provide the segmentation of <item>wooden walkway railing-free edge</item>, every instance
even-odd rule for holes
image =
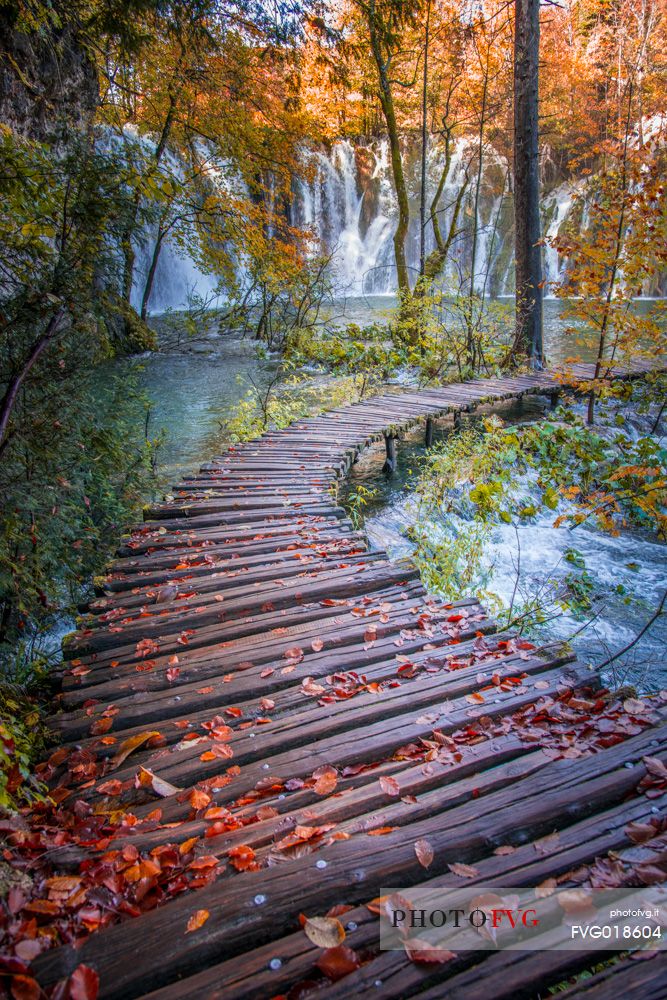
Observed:
[[[456,864],[470,865],[465,884],[538,885],[614,852],[632,866],[660,856],[664,838],[633,846],[626,826],[663,819],[667,796],[641,794],[647,757],[667,761],[667,729],[658,710],[632,722],[613,698],[597,698],[597,678],[558,644],[540,649],[497,630],[484,608],[471,598],[448,605],[427,595],[414,568],[370,549],[329,492],[364,447],[426,421],[527,394],[556,395],[560,379],[547,372],[383,395],[321,414],[230,450],[173,489],[173,498],[149,508],[146,522],[128,533],[82,628],[67,644],[59,712],[51,719],[56,738],[74,757],[49,769],[52,786],[95,809],[128,809],[138,821],[105,846],[105,854],[128,845],[158,860],[165,845],[190,841],[184,865],[215,856],[222,862],[209,885],[90,935],[82,944],[44,951],[33,964],[38,980],[46,987],[84,963],[100,973],[100,997],[121,1000],[150,995],[153,1000],[225,1000],[281,996],[313,978],[325,1000],[352,996],[496,998],[532,996],[599,960],[593,953],[465,953],[449,963],[419,964],[402,952],[379,950],[379,918],[365,906],[387,885],[461,886]],[[617,995],[666,996],[663,953],[649,962],[621,961],[569,991],[596,1000]],[[298,914],[319,915],[345,903],[349,973],[336,982],[318,972],[321,953],[300,929]],[[76,870],[90,850],[63,850],[63,868]],[[434,854],[426,869],[414,848],[423,839]],[[188,920],[199,909],[208,914],[200,928],[188,932]],[[536,851],[535,842],[556,832],[548,849]],[[591,718],[609,738],[590,737]]]

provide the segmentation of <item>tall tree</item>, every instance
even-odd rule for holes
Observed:
[[[426,228],[426,200],[427,178],[427,152],[428,130],[427,112],[428,100],[428,66],[430,23],[430,0],[427,1],[426,20],[424,38],[423,68],[421,122],[421,166],[420,189],[420,255],[419,274],[422,278],[425,272]]]
[[[534,367],[541,368],[544,363],[543,336],[543,289],[540,216],[539,212],[538,111],[539,88],[538,83],[540,26],[539,22],[540,0],[515,0],[514,79],[514,188],[516,287],[516,319],[514,348],[516,353],[526,356]]]
[[[408,190],[401,149],[401,139],[394,92],[396,87],[409,88],[414,86],[415,78],[410,81],[401,80],[394,75],[400,56],[406,28],[413,24],[419,5],[419,0],[357,0],[358,6],[366,22],[369,34],[371,52],[377,73],[378,94],[388,134],[392,172],[398,207],[398,218],[393,240],[398,289],[401,296],[410,296],[411,290],[406,251],[406,243],[410,220],[410,210]],[[416,79],[416,67],[413,74]]]

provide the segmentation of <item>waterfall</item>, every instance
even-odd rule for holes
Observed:
[[[172,239],[167,236],[162,246],[149,303],[149,314],[158,314],[170,310],[179,310],[192,307],[196,301],[203,301],[210,304],[217,298],[216,281],[212,276],[201,271],[189,255],[181,251]],[[155,245],[155,233],[148,232],[136,245],[136,256],[131,303],[136,310],[140,309],[145,284]]]
[[[337,141],[328,149],[305,152],[308,178],[296,181],[290,220],[293,226],[313,232],[332,259],[330,271],[336,293],[341,296],[396,293],[393,241],[397,212],[387,139],[353,142],[347,139]],[[477,240],[474,285],[478,292],[493,295],[512,295],[514,287],[512,199],[507,178],[507,163],[487,147],[481,177],[477,222]],[[460,230],[452,246],[443,279],[445,287],[456,288],[464,277],[468,286],[472,252],[472,224],[476,179],[473,175],[466,193],[458,223]],[[405,146],[404,161],[411,213],[406,245],[406,258],[414,280],[419,268],[419,149]],[[466,166],[476,153],[462,140],[454,144],[449,171],[437,211],[443,236],[448,233],[457,194],[464,181]],[[543,230],[545,237],[555,237],[572,210],[575,195],[582,190],[583,182],[555,187],[543,200]],[[444,165],[444,150],[434,142],[429,148],[427,163],[427,203],[429,207]],[[551,283],[562,277],[562,266],[555,248],[545,245],[544,256],[545,279]],[[432,226],[428,221],[425,241],[427,254],[436,246]],[[475,163],[469,169],[475,173]]]
[[[354,145],[347,139],[335,143],[329,153],[318,150],[306,154],[309,180],[299,180],[292,208],[292,225],[313,231],[326,251],[332,255],[330,269],[336,292],[340,295],[380,294],[393,292],[395,288],[392,238],[396,208],[394,191],[388,168],[388,143],[382,139],[371,147]]]
[[[543,209],[543,233],[545,240],[544,253],[544,273],[547,283],[559,282],[564,277],[563,266],[557,250],[548,242],[557,237],[563,224],[568,218],[572,210],[575,197],[583,193],[583,182],[579,181],[575,183],[564,183],[555,188],[544,200]]]
[[[214,276],[203,271],[189,253],[180,246],[173,231],[164,238],[157,266],[149,303],[149,313],[156,314],[171,310],[187,309],[199,301],[213,305],[218,296],[218,283]],[[157,224],[134,237],[135,259],[131,303],[135,309],[140,310],[144,290],[156,243]],[[129,162],[153,158],[155,150],[155,141],[148,136],[139,134],[134,126],[126,125],[121,137],[107,130],[102,141],[119,148],[122,144]],[[177,183],[183,179],[184,165],[168,150],[164,155],[161,164],[161,173],[173,177]],[[220,171],[212,166],[206,150],[202,148],[199,153],[212,182],[221,185],[225,182]]]
[[[290,226],[313,235],[323,252],[330,255],[329,273],[335,294],[338,298],[394,294],[397,288],[393,241],[398,212],[387,139],[358,140],[342,139],[327,147],[303,149],[304,174],[294,178],[289,213]],[[493,296],[514,294],[514,244],[512,198],[506,161],[489,146],[484,150],[477,209],[474,287],[478,293]],[[477,151],[463,139],[453,143],[450,165],[438,207],[438,220],[444,238],[449,232],[456,199],[468,171],[471,176],[461,207],[458,227],[441,280],[445,290],[469,289],[477,176]],[[150,313],[186,308],[195,301],[220,302],[220,287],[214,275],[204,272],[172,235],[164,240],[149,305]],[[549,244],[576,210],[585,229],[587,209],[584,180],[553,186],[543,199],[542,208],[544,273],[547,286],[564,278],[563,265],[556,249]],[[410,206],[410,222],[406,240],[406,256],[413,283],[418,274],[420,245],[419,218],[420,167],[419,142],[403,141],[404,170]],[[132,303],[139,308],[155,243],[155,233],[148,230],[136,242],[136,261]],[[444,165],[443,145],[432,141],[427,155],[427,209],[438,186]],[[206,171],[215,186],[238,193],[239,182],[223,164],[210,162]],[[428,220],[424,239],[427,256],[435,247],[433,226]],[[144,155],[152,155],[151,139],[130,135]],[[164,166],[176,177],[182,176],[182,165],[166,154]],[[281,211],[269,186],[266,206],[274,212]],[[242,287],[245,264],[241,256],[237,259],[239,283]],[[201,148],[202,163],[208,160],[208,152]]]

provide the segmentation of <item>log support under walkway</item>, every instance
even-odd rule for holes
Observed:
[[[386,457],[382,471],[386,474],[391,475],[396,471],[397,465],[397,449],[396,445],[397,437],[392,432],[384,434]]]

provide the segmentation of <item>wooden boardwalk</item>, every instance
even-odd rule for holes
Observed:
[[[100,997],[122,1000],[149,995],[154,1000],[231,1000],[312,995],[297,984],[307,982],[318,997],[523,997],[562,981],[595,959],[567,952],[464,954],[449,962],[422,964],[403,952],[379,951],[379,917],[365,906],[386,886],[534,885],[590,866],[613,851],[630,870],[665,850],[662,842],[633,846],[626,826],[663,817],[667,794],[643,795],[648,779],[644,756],[667,760],[667,731],[658,710],[635,716],[621,703],[596,695],[597,679],[558,645],[540,649],[495,629],[494,622],[474,599],[445,604],[426,595],[414,568],[370,551],[330,491],[367,444],[452,413],[468,412],[484,403],[559,390],[559,381],[543,373],[384,395],[304,421],[230,450],[173,489],[173,497],[148,509],[146,521],[129,532],[79,632],[67,643],[60,709],[52,720],[57,742],[68,748],[46,769],[58,797],[74,794],[82,810],[132,813],[134,819],[101,846],[113,880],[138,870],[137,919],[126,918],[90,935],[82,944],[46,950],[33,964],[38,981],[48,987],[83,962],[100,973]],[[666,996],[664,958],[623,963],[570,992],[597,1000],[614,995]],[[347,950],[333,956],[344,977],[337,981],[299,925],[299,913],[317,917],[343,905]],[[161,904],[161,871],[169,863],[183,883],[196,871],[202,886]],[[63,854],[63,871],[101,854],[95,845]],[[425,840],[434,854],[426,869],[414,848]],[[200,928],[186,929],[196,911],[208,913]]]

